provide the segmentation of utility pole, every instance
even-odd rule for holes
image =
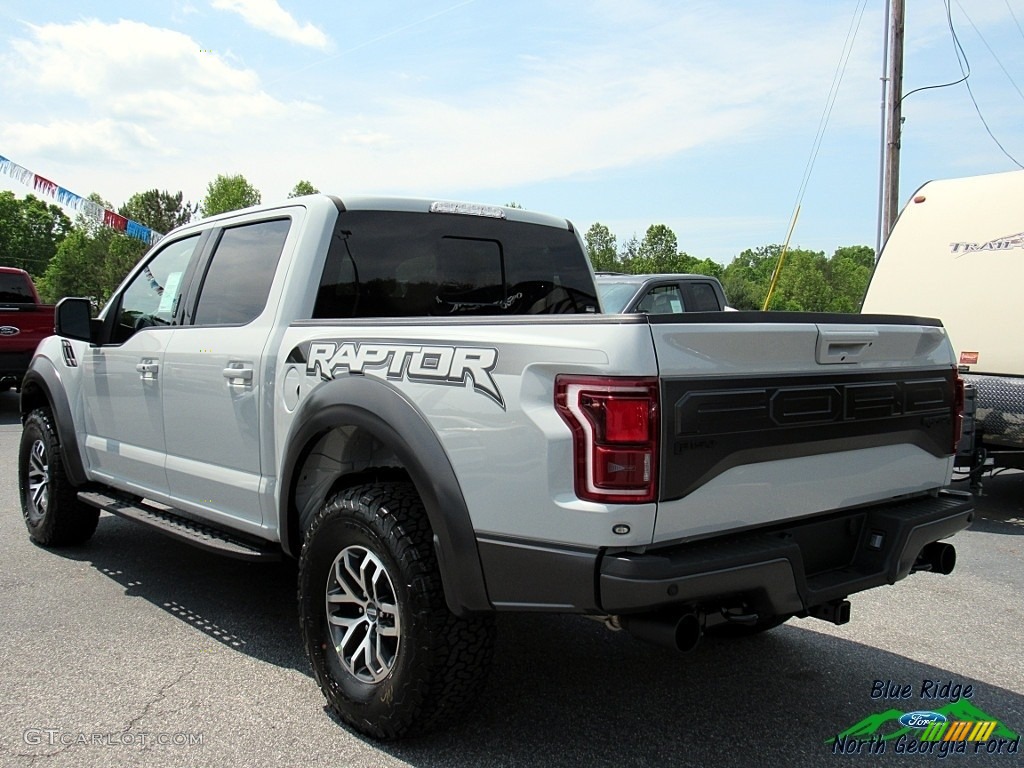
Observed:
[[[884,243],[891,231],[899,212],[900,199],[899,190],[901,129],[902,125],[901,107],[902,93],[905,0],[891,0],[891,13],[887,112],[888,118],[887,125],[883,187],[884,201],[882,215],[881,237]]]

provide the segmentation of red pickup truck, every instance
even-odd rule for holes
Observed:
[[[29,274],[23,270],[9,267],[0,267],[0,389],[19,386],[39,341],[53,333],[54,325],[54,306],[41,304],[38,294]]]

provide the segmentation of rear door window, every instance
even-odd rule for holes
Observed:
[[[203,280],[193,321],[193,325],[244,325],[258,317],[265,307],[271,286],[290,226],[290,219],[276,219],[225,228],[221,235]]]
[[[684,284],[688,311],[696,312],[711,311],[719,311],[723,309],[715,289],[712,283],[701,281],[692,281]]]

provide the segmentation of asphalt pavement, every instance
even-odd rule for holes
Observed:
[[[428,737],[383,746],[356,734],[329,717],[302,650],[296,610],[293,564],[251,565],[195,550],[135,524],[104,514],[94,537],[85,546],[51,551],[32,545],[23,526],[17,495],[16,457],[20,432],[16,393],[4,392],[0,402],[0,766],[416,766],[421,768],[511,766],[733,766],[924,765],[948,761],[939,754],[906,754],[889,741],[880,755],[867,742],[851,755],[835,754],[834,736],[885,710],[937,710],[955,695],[1015,734],[1024,732],[1024,567],[1024,473],[986,480],[974,527],[954,538],[959,562],[953,575],[915,574],[896,586],[852,596],[852,622],[839,628],[814,619],[796,620],[761,636],[740,641],[705,641],[689,656],[650,646],[583,617],[501,615],[495,665],[485,692],[473,713],[453,729]],[[947,757],[958,765],[1021,765],[1021,754],[992,753],[993,740]]]

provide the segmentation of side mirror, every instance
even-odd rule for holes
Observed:
[[[55,310],[55,333],[60,336],[68,338],[92,343],[91,303],[88,299],[67,297],[59,301]]]

